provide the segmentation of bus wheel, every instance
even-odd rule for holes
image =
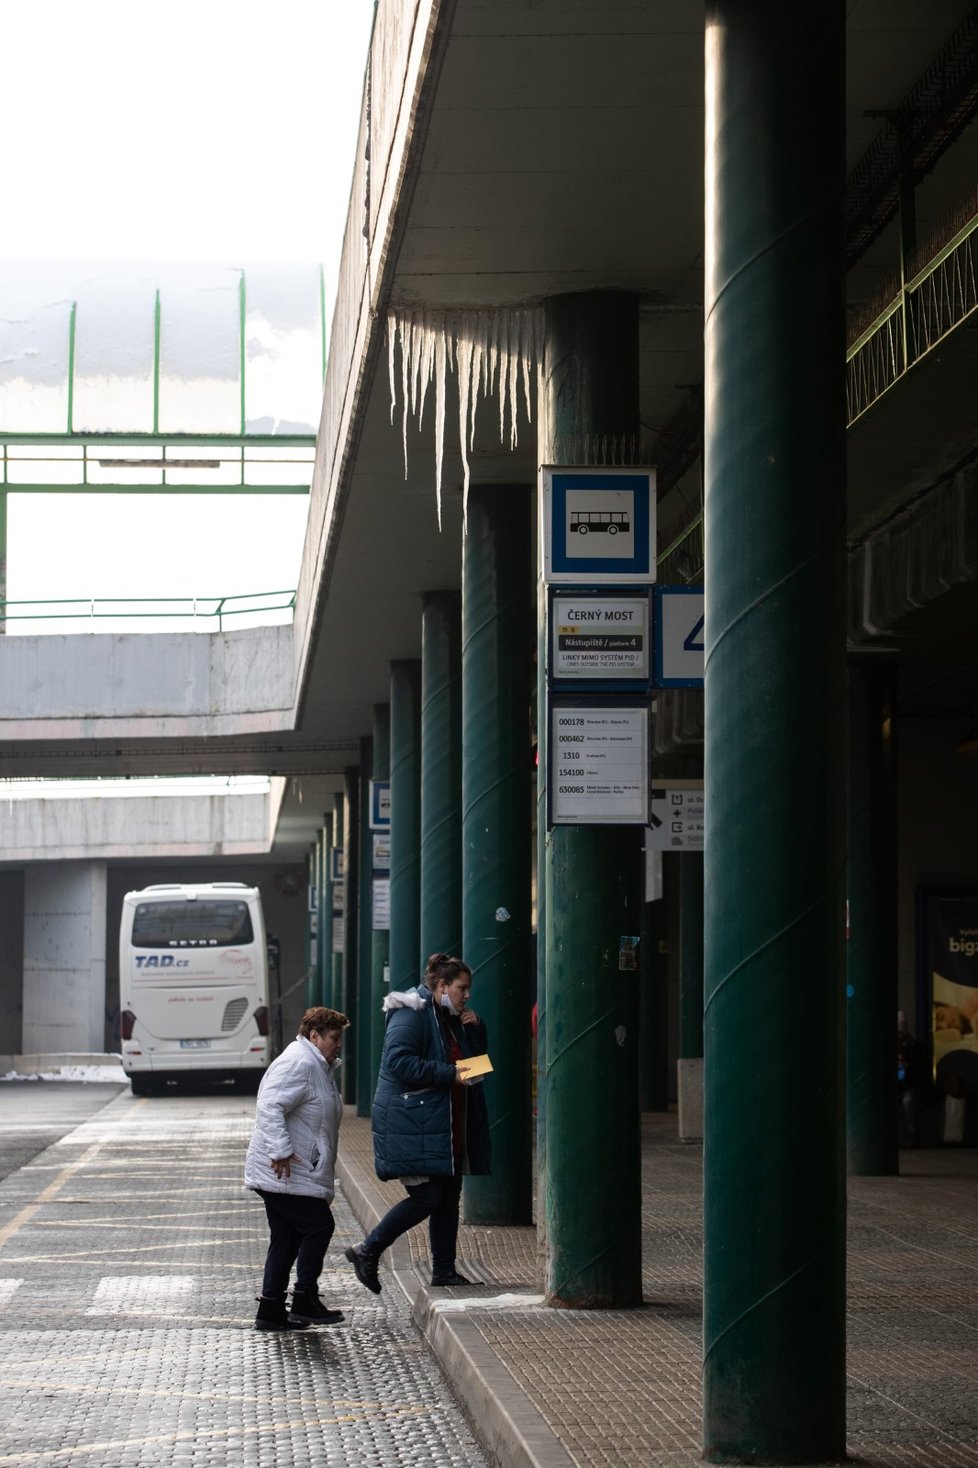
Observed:
[[[577,529],[578,533],[583,536],[588,534],[588,526],[584,524],[578,524]]]
[[[614,524],[609,524],[608,529],[609,535],[616,535],[618,532],[618,527]]]

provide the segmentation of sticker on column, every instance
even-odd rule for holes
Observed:
[[[621,935],[619,941],[618,966],[619,971],[636,971],[638,967],[638,958],[640,938],[636,935]]]

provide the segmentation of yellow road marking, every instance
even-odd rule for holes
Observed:
[[[92,1145],[74,1162],[66,1165],[38,1196],[34,1203],[28,1205],[12,1218],[0,1231],[0,1248],[33,1217],[43,1205],[55,1197],[72,1177],[92,1159],[107,1144],[107,1138]]]
[[[54,1449],[0,1456],[0,1464],[22,1464],[56,1458],[67,1458],[123,1448],[133,1451],[150,1445],[219,1438],[229,1440],[263,1434],[284,1432],[291,1433],[363,1420],[355,1412],[324,1418],[315,1418],[245,1426],[241,1428],[193,1429],[146,1437],[133,1434],[120,1439],[69,1447],[62,1446]],[[431,1408],[413,1406],[405,1408],[378,1408],[381,1414],[396,1417],[430,1412]]]

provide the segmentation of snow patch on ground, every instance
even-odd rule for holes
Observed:
[[[61,1081],[115,1083],[128,1085],[129,1079],[120,1066],[104,1065],[80,1065],[61,1067],[54,1071],[37,1073],[22,1073],[12,1069],[1,1076],[0,1081]]]

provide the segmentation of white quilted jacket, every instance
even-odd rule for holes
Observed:
[[[343,1108],[332,1067],[308,1039],[298,1036],[269,1066],[258,1092],[255,1127],[246,1157],[244,1182],[247,1188],[318,1197],[331,1202],[335,1188],[334,1175],[339,1126]],[[278,1178],[271,1165],[272,1160],[289,1157],[294,1152],[300,1160],[291,1164],[290,1178]]]

